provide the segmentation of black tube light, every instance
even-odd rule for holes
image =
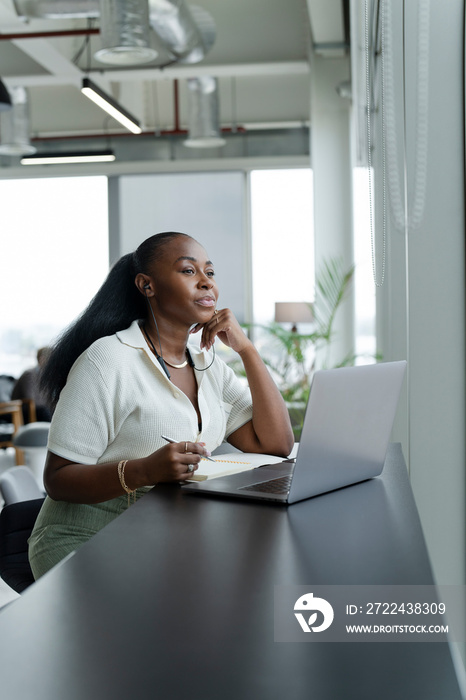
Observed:
[[[38,165],[61,164],[97,163],[107,162],[111,162],[115,160],[115,156],[112,151],[99,151],[97,152],[73,152],[37,153],[33,155],[22,157],[20,163],[23,165]]]
[[[8,110],[12,108],[12,104],[10,95],[4,83],[0,79],[0,111],[4,111]]]
[[[81,92],[112,117],[118,121],[126,128],[134,134],[140,134],[142,131],[138,120],[121,106],[117,102],[98,87],[88,78],[84,78],[82,85]]]

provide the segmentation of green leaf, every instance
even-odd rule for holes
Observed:
[[[268,324],[242,324],[245,329],[255,328],[261,330],[266,340],[263,348],[260,340],[257,344],[262,357],[284,398],[288,402],[306,404],[310,389],[311,379],[315,369],[316,353],[329,349],[333,339],[335,318],[338,310],[350,291],[354,275],[354,265],[347,270],[341,257],[324,261],[316,276],[315,302],[310,305],[315,320],[312,332],[304,334],[293,331],[276,322]],[[356,357],[351,351],[337,366],[344,366],[354,364]],[[303,420],[299,419],[296,426],[295,435],[299,435]]]

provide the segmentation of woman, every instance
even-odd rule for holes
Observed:
[[[29,542],[29,556],[36,579],[89,538],[128,506],[129,493],[138,497],[158,482],[180,482],[190,478],[204,455],[208,455],[225,439],[244,452],[264,452],[287,457],[293,446],[293,437],[286,408],[260,357],[229,309],[217,309],[218,290],[214,277],[214,268],[203,247],[187,234],[170,232],[154,235],[142,243],[134,253],[122,257],[111,270],[104,284],[78,321],[68,329],[56,345],[43,372],[42,384],[55,408],[50,432],[44,482],[48,493]],[[217,337],[241,356],[250,388],[245,388],[231,371],[214,353],[214,342]],[[200,332],[200,353],[190,352],[187,345],[190,333]],[[161,436],[165,434],[178,441],[167,445]]]

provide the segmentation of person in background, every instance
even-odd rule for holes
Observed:
[[[37,366],[24,372],[19,378],[14,385],[11,397],[12,400],[33,399],[36,407],[36,420],[50,422],[52,415],[52,411],[44,393],[40,387],[40,373],[47,360],[50,353],[50,348],[46,347],[42,347],[37,352]],[[29,422],[30,417],[24,414],[24,423]],[[26,405],[23,410],[27,411]]]

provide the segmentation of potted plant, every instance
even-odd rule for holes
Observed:
[[[324,368],[328,366],[329,351],[334,335],[334,325],[337,312],[350,290],[354,274],[354,266],[346,270],[341,259],[332,259],[325,262],[316,275],[316,287],[315,302],[310,305],[314,320],[310,332],[302,333],[294,329],[288,329],[275,321],[266,325],[258,324],[247,324],[246,327],[257,329],[255,343],[265,363],[273,376],[288,407],[296,441],[300,436],[313,373],[317,366]],[[354,354],[350,353],[338,363],[338,367],[354,363]]]

